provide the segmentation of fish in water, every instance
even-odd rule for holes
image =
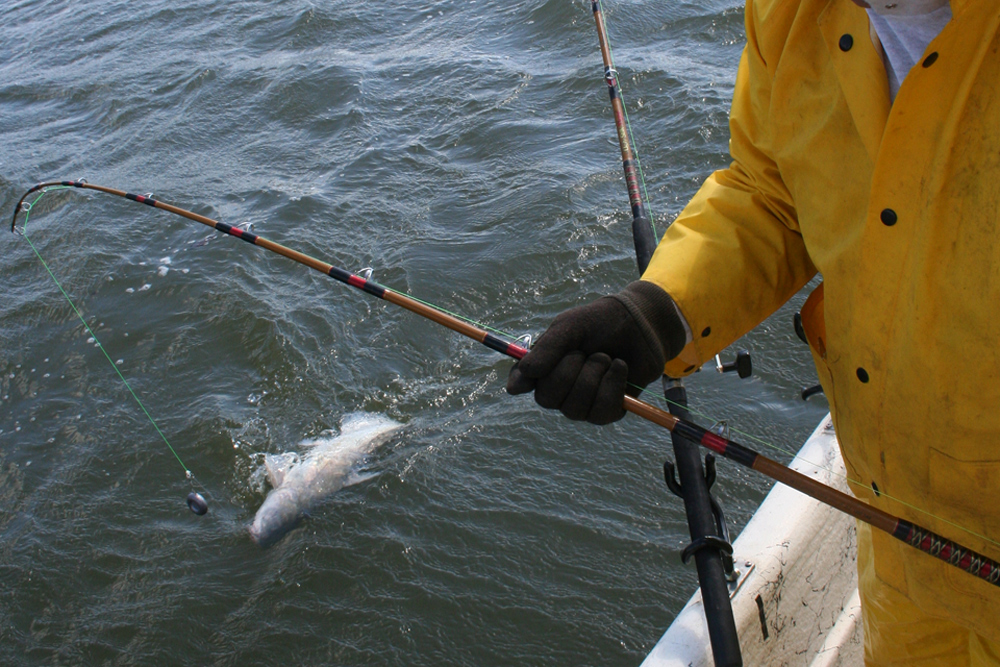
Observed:
[[[276,542],[299,522],[316,503],[351,483],[355,464],[403,425],[384,416],[366,413],[353,413],[342,420],[340,435],[336,437],[321,437],[306,444],[310,450],[302,457],[294,453],[265,456],[265,469],[272,488],[256,515],[249,531],[252,538],[260,547],[266,547]]]

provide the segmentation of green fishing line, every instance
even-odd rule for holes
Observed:
[[[149,412],[100,341],[96,334],[86,322],[82,314],[54,274],[28,235],[27,228],[31,210],[36,203],[47,194],[47,189],[43,189],[37,198],[24,206],[25,216],[24,226],[20,231],[21,235],[27,242],[40,262],[59,290],[65,298],[82,324],[94,340],[96,345],[103,353],[135,401],[149,420],[153,427],[185,471],[186,478],[192,479],[193,475],[183,462],[177,452],[172,446]],[[65,187],[55,187],[51,190],[68,189]]]

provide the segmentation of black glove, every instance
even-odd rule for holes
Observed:
[[[558,409],[571,419],[606,425],[625,416],[623,404],[625,394],[636,395],[638,391],[628,383],[644,387],[661,375],[665,363],[676,356],[686,344],[686,334],[674,302],[664,290],[649,282],[637,281],[629,285],[621,292],[569,310],[559,315],[526,356],[511,369],[507,383],[508,394],[522,394],[535,390],[535,401],[544,408]]]

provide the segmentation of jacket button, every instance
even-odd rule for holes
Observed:
[[[869,376],[867,372],[864,368],[859,367],[856,372],[859,380],[863,383],[869,382]]]
[[[886,208],[881,212],[880,217],[881,222],[888,226],[892,226],[897,223],[898,217],[895,211],[889,208]]]
[[[701,335],[703,336],[701,337],[708,337],[711,333],[711,329],[710,327],[706,327],[703,331]]]
[[[939,56],[939,52],[933,52],[927,56],[922,63],[923,68],[929,68],[937,60]]]
[[[839,47],[842,51],[846,52],[850,50],[853,46],[853,37],[849,34],[845,34],[840,37],[839,43]]]

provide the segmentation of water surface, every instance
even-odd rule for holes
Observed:
[[[632,417],[605,429],[573,423],[502,391],[510,361],[459,336],[281,258],[170,215],[123,200],[76,190],[47,194],[32,211],[29,236],[179,455],[179,465],[22,237],[4,234],[0,317],[0,661],[4,664],[408,664],[638,664],[694,589],[696,574],[677,557],[686,540],[683,507],[665,490],[660,469],[670,450],[666,434]],[[236,225],[353,271],[372,266],[376,281],[515,334],[540,332],[560,311],[621,287],[635,277],[626,195],[589,1],[543,0],[390,3],[24,0],[7,3],[0,19],[0,211],[9,216],[21,193],[36,181],[78,178],[159,198]],[[605,5],[611,38],[655,213],[662,230],[710,171],[727,164],[727,111],[743,37],[742,7],[729,0],[659,3],[646,0]],[[797,392],[815,380],[808,353],[789,325],[798,299],[737,344],[754,353],[755,376],[744,381],[705,370],[687,382],[694,409],[785,450],[772,455],[787,460],[827,410],[822,398],[803,404]],[[407,425],[364,464],[374,476],[337,494],[277,546],[261,552],[245,530],[266,492],[257,472],[264,454],[285,451],[360,410],[382,413]],[[716,491],[738,530],[770,488],[767,480],[723,462]],[[213,504],[204,518],[186,510],[187,467]]]

